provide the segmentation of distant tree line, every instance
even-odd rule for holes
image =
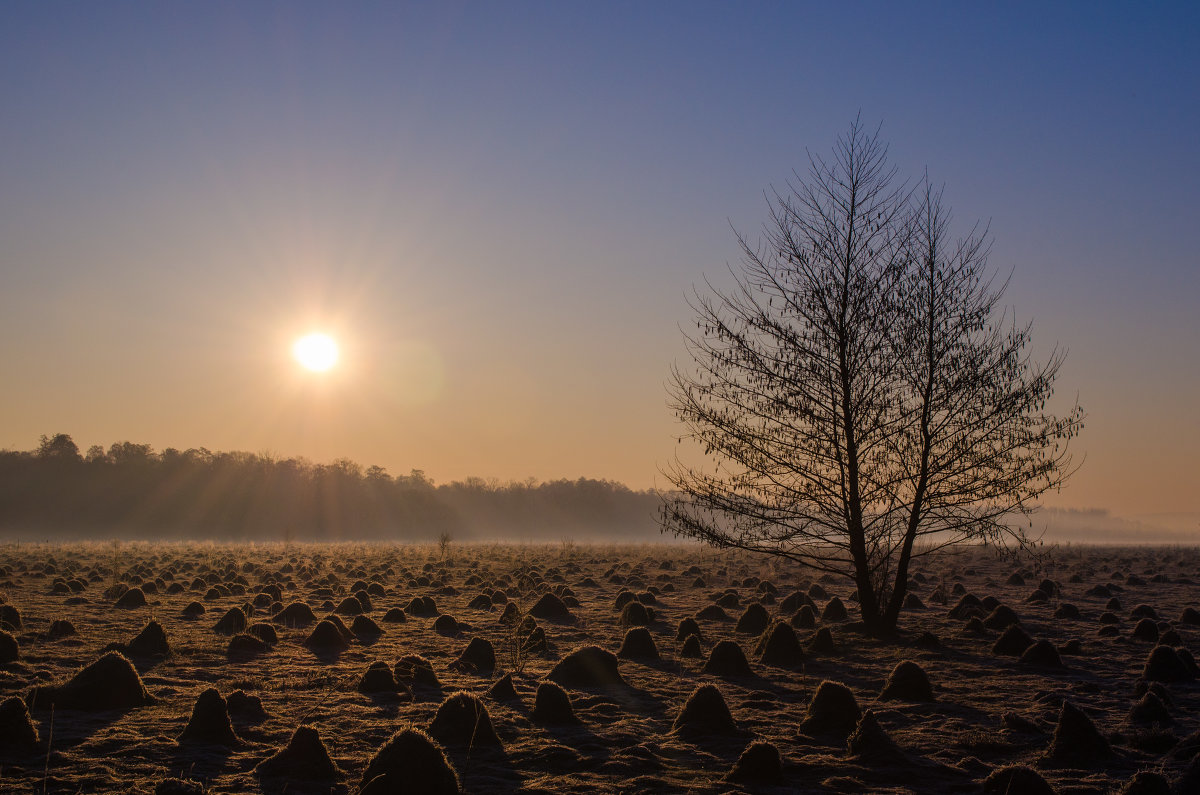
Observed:
[[[653,492],[632,490],[617,482],[589,479],[500,483],[476,478],[437,485],[418,470],[395,477],[379,466],[364,467],[346,458],[319,465],[303,459],[242,452],[213,452],[203,448],[153,450],[150,445],[125,441],[81,451],[69,434],[42,435],[39,447],[31,451],[0,450],[0,533],[7,537],[126,538],[185,539],[430,541],[447,532],[455,539],[490,538],[553,540],[568,538],[644,538],[657,528],[656,514],[661,498]]]

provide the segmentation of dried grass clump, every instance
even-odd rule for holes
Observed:
[[[340,627],[329,619],[323,619],[316,626],[304,642],[305,647],[317,651],[334,651],[346,649],[349,644]]]
[[[700,628],[695,619],[689,617],[683,619],[679,622],[676,634],[676,640],[684,640],[690,635],[701,636]]]
[[[203,743],[231,747],[240,746],[240,741],[234,731],[229,715],[226,701],[215,688],[206,688],[197,698],[189,721],[178,738],[179,743]]]
[[[262,622],[257,622],[250,625],[247,629],[247,633],[256,637],[265,643],[271,645],[279,642],[279,636],[274,626],[268,623]]]
[[[360,795],[380,795],[403,792],[421,793],[425,795],[458,795],[460,787],[458,777],[443,748],[428,735],[419,729],[408,728],[397,732],[378,749],[368,764],[362,778]]]
[[[543,594],[529,610],[529,614],[540,619],[567,623],[575,621],[575,616],[558,595],[548,592]]]
[[[720,689],[710,684],[704,684],[696,688],[688,698],[672,724],[672,731],[684,736],[735,735],[739,733],[737,726]]]
[[[660,659],[659,653],[650,632],[643,626],[638,626],[630,629],[626,632],[621,646],[617,653],[619,658],[656,661]]]
[[[438,609],[435,602],[431,597],[425,596],[413,597],[404,611],[410,615],[428,617],[438,615]]]
[[[804,604],[793,614],[789,622],[794,628],[801,629],[813,629],[816,625],[816,614],[814,608],[809,604]]]
[[[192,601],[182,609],[181,614],[185,619],[194,620],[205,614],[207,610],[203,604],[197,601]]]
[[[131,656],[142,657],[167,657],[172,650],[165,631],[160,623],[156,619],[151,619],[135,638],[122,649],[117,649]]]
[[[441,685],[433,670],[430,661],[418,655],[407,655],[400,658],[394,666],[394,675],[397,682],[410,687],[417,686],[440,690]]]
[[[261,778],[276,778],[287,779],[299,782],[314,781],[326,782],[340,780],[343,774],[331,757],[328,750],[315,727],[304,725],[297,728],[285,747],[257,765],[254,769],[255,774]]]
[[[1068,603],[1060,603],[1056,609],[1054,615],[1055,619],[1066,619],[1077,620],[1081,618],[1081,614],[1079,610],[1075,605]]]
[[[808,643],[808,652],[812,654],[829,654],[836,651],[836,645],[831,632],[828,627],[820,627],[810,639]]]
[[[826,604],[822,610],[821,617],[821,622],[839,622],[848,620],[848,612],[842,600],[834,595]]]
[[[722,640],[717,643],[711,651],[707,660],[700,672],[724,678],[750,678],[754,676],[742,647],[733,640]]]
[[[800,730],[811,735],[831,735],[846,738],[856,727],[861,717],[861,711],[853,692],[843,684],[825,679],[816,689],[800,725]]]
[[[495,650],[491,641],[484,638],[473,637],[456,660],[449,665],[452,669],[474,673],[489,674],[496,668],[496,659]]]
[[[317,617],[309,605],[299,601],[288,604],[270,620],[290,628],[300,628],[309,626],[317,621]]]
[[[243,660],[256,657],[269,651],[271,647],[266,642],[256,635],[248,633],[238,633],[230,638],[226,651],[227,657],[231,660]]]
[[[680,650],[679,656],[682,658],[693,659],[699,659],[702,655],[702,648],[699,636],[693,634],[688,636],[684,641]]]
[[[266,719],[267,714],[263,707],[259,696],[247,694],[242,690],[235,690],[226,698],[227,708],[231,717],[245,723],[259,723]]]
[[[515,689],[513,682],[511,673],[507,673],[490,686],[484,695],[497,701],[513,701],[519,699],[519,695]]]
[[[1142,618],[1135,626],[1130,635],[1135,639],[1146,642],[1155,643],[1159,640],[1159,629],[1157,623],[1153,620],[1149,618]]]
[[[885,683],[878,698],[883,701],[894,700],[913,702],[926,702],[934,700],[932,685],[924,669],[915,662],[906,660],[898,663],[893,669]]]
[[[141,588],[135,587],[124,592],[115,602],[114,607],[125,609],[133,609],[143,607],[148,604],[144,593]]]
[[[757,741],[748,746],[741,754],[725,777],[727,781],[750,784],[769,785],[779,783],[782,779],[782,760],[779,750],[771,742]]]
[[[563,688],[551,681],[545,681],[540,683],[535,694],[534,707],[531,713],[531,718],[534,722],[549,725],[568,725],[581,723],[579,719],[575,714],[569,696]]]
[[[792,627],[787,623],[780,621],[775,621],[761,637],[755,649],[755,653],[763,664],[785,668],[794,668],[802,664],[805,656],[800,643]]]
[[[79,671],[66,683],[59,685],[46,685],[33,688],[27,700],[32,708],[48,708],[52,705],[60,709],[75,709],[85,711],[126,710],[154,704],[155,700],[147,691],[137,671],[128,658],[116,651],[110,651]]]
[[[47,639],[53,640],[78,635],[77,630],[71,621],[66,619],[56,619],[51,624],[46,635]]]
[[[981,600],[972,594],[963,594],[957,603],[948,613],[950,617],[959,620],[965,620],[973,617],[977,617],[982,619],[985,614]]]
[[[862,761],[874,764],[883,763],[899,763],[907,761],[907,756],[882,727],[871,710],[867,710],[863,715],[847,739],[847,749],[850,754]]]
[[[1014,624],[1008,627],[996,642],[992,645],[991,651],[993,655],[1019,656],[1035,642],[1019,625]]]
[[[28,754],[36,750],[40,741],[37,729],[31,718],[25,701],[13,695],[0,703],[0,755],[5,757]]]
[[[992,771],[985,780],[983,786],[984,795],[1052,795],[1056,795],[1055,791],[1037,771],[1027,766],[1021,765],[1011,765]]]
[[[618,658],[612,653],[593,645],[577,648],[558,662],[547,676],[548,680],[567,687],[599,687],[626,684],[619,671]]]
[[[392,668],[385,662],[377,660],[371,663],[363,673],[358,681],[357,690],[365,694],[380,693],[395,693],[400,687],[395,678]]]
[[[15,606],[7,603],[0,602],[0,630],[14,632],[21,629],[23,624],[20,612]]]
[[[643,627],[653,622],[654,618],[654,611],[635,599],[626,603],[621,609],[618,622],[621,627]]]
[[[372,642],[376,640],[384,634],[384,630],[373,619],[368,616],[361,614],[355,617],[349,629],[355,637],[365,642]]]
[[[1164,645],[1157,645],[1150,653],[1143,669],[1142,678],[1149,681],[1162,682],[1180,682],[1193,680],[1195,677],[1191,669],[1174,648]]]
[[[1006,629],[1010,626],[1020,623],[1020,619],[1016,612],[1006,605],[1001,604],[994,608],[983,620],[984,626],[990,629],[998,631]]]
[[[695,618],[696,620],[727,621],[731,619],[723,608],[715,604],[710,604],[696,613]]]
[[[1127,717],[1127,722],[1134,725],[1150,725],[1171,726],[1175,722],[1173,717],[1163,702],[1156,693],[1147,691],[1132,707]]]
[[[20,649],[19,644],[15,636],[11,633],[5,630],[0,630],[0,664],[5,664],[16,662],[20,659]]]
[[[1088,715],[1070,702],[1064,699],[1051,743],[1041,758],[1044,763],[1059,765],[1080,765],[1087,766],[1100,764],[1114,756],[1111,746]]]
[[[735,632],[759,635],[765,632],[770,622],[770,615],[764,606],[758,602],[754,602],[747,606],[735,625]]]
[[[476,696],[462,690],[448,696],[438,708],[428,730],[431,737],[448,746],[459,746],[475,748],[489,747],[502,749],[502,744],[494,729],[486,705]]]
[[[382,618],[383,621],[391,623],[402,623],[407,621],[407,616],[403,609],[397,607],[393,607],[386,611],[386,612]]]
[[[240,608],[230,608],[214,626],[213,631],[220,634],[231,635],[244,632],[248,625],[246,614]]]
[[[1053,644],[1046,640],[1039,640],[1027,648],[1020,656],[1019,662],[1023,664],[1047,668],[1063,668],[1064,665],[1057,649]]]

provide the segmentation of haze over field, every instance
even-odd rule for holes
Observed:
[[[590,479],[621,482],[637,492],[665,485],[658,470],[675,453],[678,428],[663,391],[670,364],[684,356],[680,331],[695,326],[685,297],[693,284],[726,284],[739,251],[731,226],[753,238],[766,216],[765,192],[803,170],[858,115],[881,130],[899,170],[944,184],[962,234],[978,220],[991,225],[991,265],[1013,279],[1006,298],[1044,356],[1056,343],[1070,350],[1057,385],[1064,406],[1079,398],[1089,417],[1076,446],[1084,465],[1041,517],[1065,539],[1194,542],[1200,525],[1200,424],[1194,407],[1200,391],[1200,154],[1194,144],[1200,124],[1200,11],[1194,5],[978,8],[721,4],[438,4],[425,8],[312,4],[96,7],[42,2],[0,8],[0,325],[0,449],[35,450],[40,434],[70,433],[81,449],[125,440],[178,450],[251,451],[324,462],[345,458],[398,475],[421,469],[437,484],[477,477],[508,482]],[[328,334],[296,352],[295,342],[312,332]]]

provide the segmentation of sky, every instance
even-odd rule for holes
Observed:
[[[398,475],[419,468],[438,483],[473,476],[510,480],[592,477],[660,487],[680,429],[667,407],[665,383],[693,318],[686,299],[694,284],[726,284],[738,254],[734,229],[756,237],[768,213],[764,194],[806,169],[808,152],[826,154],[856,116],[878,126],[901,173],[942,183],[960,229],[990,223],[993,268],[1012,277],[1005,303],[1033,325],[1036,352],[1069,351],[1057,385],[1063,408],[1077,397],[1089,417],[1075,448],[1083,466],[1049,505],[1200,524],[1200,149],[1200,6],[1188,3],[947,4],[837,3],[43,3],[0,4],[0,448],[34,449],[40,434],[70,433],[82,448],[121,440],[377,464]],[[289,355],[293,339],[318,328],[336,337],[343,358],[328,374],[304,372]]]

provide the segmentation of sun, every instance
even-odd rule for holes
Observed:
[[[311,333],[296,340],[292,347],[292,354],[298,363],[307,369],[316,372],[323,372],[332,368],[338,362],[339,352],[337,344],[333,338],[323,333]]]

